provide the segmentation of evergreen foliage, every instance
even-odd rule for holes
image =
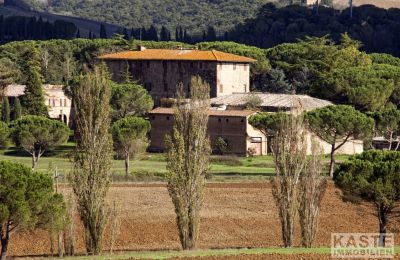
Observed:
[[[10,106],[9,101],[7,97],[3,98],[2,106],[2,110],[1,117],[2,121],[8,124],[10,121],[10,115],[11,111],[10,110]]]
[[[349,141],[352,140],[367,140],[368,138],[372,138],[373,124],[373,120],[364,114],[354,109],[353,107],[345,105],[338,105],[336,106],[332,105],[325,107],[316,109],[307,113],[306,114],[306,119],[309,127],[312,132],[324,141],[331,145],[331,159],[329,171],[330,176],[333,177],[333,175],[335,164],[335,152]]]
[[[372,202],[376,209],[379,225],[379,233],[381,234],[379,246],[385,246],[385,240],[384,233],[386,233],[390,218],[393,213],[396,206],[400,199],[400,152],[371,150],[359,155],[352,156],[348,161],[341,164],[335,172],[334,181],[344,192],[345,198],[352,199],[360,198],[366,201]]]
[[[24,114],[29,115],[48,116],[47,106],[45,104],[44,95],[42,87],[42,80],[41,68],[39,58],[40,53],[35,45],[31,44],[28,48],[22,55],[22,57],[24,64],[22,69],[23,73],[26,77],[26,87],[22,98],[22,102]]]
[[[59,121],[49,119],[45,117],[29,115],[14,121],[10,124],[12,141],[18,146],[23,149],[32,156],[32,168],[34,170],[41,156],[47,151],[66,142],[70,134],[70,129],[63,123]]]
[[[27,167],[19,163],[15,163],[6,161],[0,161],[0,178],[2,185],[0,185],[0,196],[2,199],[0,206],[0,237],[2,249],[0,259],[6,259],[8,249],[8,245],[12,235],[16,232],[24,229],[47,228],[51,224],[48,220],[55,220],[64,217],[65,205],[62,196],[54,194],[52,179],[47,175],[33,171]]]
[[[124,158],[125,162],[125,167],[126,179],[129,174],[130,160],[140,153],[145,151],[148,145],[147,135],[150,130],[150,125],[149,121],[139,117],[130,116],[120,119],[113,124],[112,128],[112,132],[114,143],[115,150]]]

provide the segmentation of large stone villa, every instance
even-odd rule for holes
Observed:
[[[141,47],[134,51],[128,51],[100,56],[99,59],[106,62],[112,75],[113,81],[122,82],[124,75],[128,70],[133,79],[143,84],[158,105],[161,98],[174,98],[177,91],[177,87],[182,83],[185,93],[190,93],[190,83],[192,76],[198,75],[210,85],[210,97],[217,97],[231,94],[237,92],[248,92],[250,89],[250,64],[256,60],[250,58],[222,52],[214,50],[179,49],[148,49]]]

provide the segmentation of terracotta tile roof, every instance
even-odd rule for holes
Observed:
[[[24,95],[25,88],[26,86],[24,85],[13,84],[6,86],[4,90],[4,95],[8,97],[18,97]],[[55,91],[63,91],[63,85],[57,85],[45,84],[42,86],[45,93],[45,94],[49,94],[46,92]]]
[[[12,84],[5,87],[4,92],[4,96],[9,97],[18,97],[24,95],[25,87],[25,85]]]
[[[271,108],[280,109],[293,109],[299,106],[299,104],[307,111],[327,106],[333,104],[329,101],[315,98],[305,95],[275,94],[271,93],[260,93],[255,92],[251,93],[236,93],[229,95],[222,96],[210,99],[213,106],[235,106],[242,107],[246,105],[247,99],[249,96],[253,95],[257,96],[261,98],[262,102],[260,106],[266,109]]]
[[[173,60],[202,61],[215,61],[226,62],[249,63],[256,62],[256,60],[242,56],[232,54],[214,50],[184,50],[176,49],[178,50],[168,49],[145,49],[140,51],[127,51],[99,56],[98,58],[104,60]]]
[[[210,109],[209,112],[209,116],[216,116],[235,117],[246,117],[255,113],[257,113],[255,111],[247,110],[218,110]],[[151,111],[150,110],[150,114],[159,114],[170,115],[174,114],[174,109],[170,108],[166,108],[158,107],[160,108],[156,108]]]

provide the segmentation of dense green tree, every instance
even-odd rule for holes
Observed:
[[[129,174],[130,160],[134,158],[138,154],[142,152],[147,148],[148,144],[147,135],[150,129],[150,125],[149,121],[139,117],[130,116],[120,119],[113,124],[112,129],[115,150],[124,158],[125,162],[125,168],[126,180]]]
[[[3,122],[8,123],[10,122],[10,115],[11,111],[10,110],[10,106],[9,102],[8,97],[5,97],[4,99],[3,97],[2,108],[1,118]]]
[[[105,66],[101,65],[94,68],[94,72],[90,72],[80,76],[79,80],[72,89],[72,96],[74,100],[75,121],[76,129],[75,133],[76,145],[76,149],[74,153],[74,166],[71,178],[71,182],[76,199],[78,212],[84,228],[86,250],[88,254],[99,255],[102,250],[103,235],[107,222],[107,216],[108,210],[106,201],[106,197],[109,189],[111,172],[110,171],[112,160],[112,138],[110,128],[110,105],[111,91],[110,80]]]
[[[335,95],[339,98],[333,98],[340,102],[351,104],[361,111],[376,111],[382,109],[394,94],[394,91],[398,89],[400,84],[400,69],[384,64],[386,65],[374,65],[370,67],[355,67],[345,68],[335,71],[332,75],[333,87]],[[393,99],[397,99],[395,96]]]
[[[0,148],[7,146],[9,135],[10,133],[9,128],[7,124],[3,122],[0,122]]]
[[[2,185],[0,185],[0,196],[1,200],[0,207],[0,228],[1,252],[0,260],[5,260],[7,255],[9,241],[14,233],[23,229],[32,229],[40,227],[44,227],[49,224],[48,220],[58,218],[59,214],[53,210],[56,206],[63,208],[64,202],[61,195],[54,195],[52,179],[47,175],[33,171],[27,167],[19,163],[14,163],[6,161],[0,161],[0,178]]]
[[[262,76],[260,80],[261,84],[260,89],[265,92],[276,93],[291,93],[294,91],[293,87],[287,80],[284,71],[278,68],[279,69],[272,69],[263,75]]]
[[[266,136],[274,136],[278,130],[282,127],[282,124],[286,122],[290,116],[289,114],[282,112],[274,113],[262,112],[251,116],[249,119],[249,123],[254,127],[258,129]]]
[[[383,137],[387,140],[388,144],[388,150],[393,150],[391,149],[398,150],[400,147],[400,142],[397,142],[396,147],[393,147],[393,141],[399,137],[400,133],[400,111],[393,105],[389,105],[383,109],[372,114],[375,121],[375,126],[376,134]]]
[[[107,36],[107,34],[106,29],[104,24],[101,24],[100,27],[100,38],[105,39],[109,38]]]
[[[397,205],[400,199],[400,152],[371,150],[359,155],[352,156],[348,161],[341,164],[335,172],[334,180],[337,185],[344,191],[344,195],[350,197],[358,197],[366,201],[372,202],[376,209],[379,225],[380,241],[379,246],[385,246],[385,236],[389,222],[390,215],[394,213],[394,209]]]
[[[13,121],[19,119],[21,117],[22,113],[22,109],[21,104],[18,97],[17,96],[14,100],[13,108],[12,110],[12,114],[11,118]]]
[[[17,64],[10,59],[6,57],[2,57],[0,60],[0,98],[2,94],[1,92],[4,87],[8,85],[16,82],[19,78],[20,72],[17,66]]]
[[[160,40],[163,41],[170,41],[171,39],[171,35],[169,30],[164,26],[162,26],[160,34]]]
[[[176,222],[178,229],[181,245],[184,250],[191,250],[195,248],[199,235],[200,213],[203,202],[203,191],[205,184],[205,175],[209,167],[209,158],[211,151],[210,141],[207,134],[208,110],[210,105],[209,96],[210,90],[208,84],[203,81],[200,77],[193,77],[191,81],[191,98],[188,105],[177,106],[174,113],[174,126],[171,134],[166,137],[167,157],[168,183],[168,191],[174,205],[176,216]],[[185,97],[182,85],[177,93],[178,99],[178,104],[183,104]]]
[[[31,154],[32,158],[32,169],[35,169],[40,158],[44,152],[49,150],[66,142],[70,134],[69,128],[62,122],[38,116],[26,116],[14,121],[10,124],[12,140],[16,145]]]
[[[116,120],[129,116],[142,116],[152,109],[154,105],[153,101],[151,97],[145,89],[141,85],[131,82],[121,84],[112,83],[112,93],[111,104],[113,119]]]
[[[48,116],[48,112],[45,104],[44,95],[42,87],[42,81],[41,68],[39,60],[39,52],[36,46],[31,44],[26,51],[22,56],[24,63],[23,72],[26,76],[27,80],[23,98],[22,99],[22,103],[24,111],[24,114],[44,116]]]
[[[324,141],[331,145],[330,162],[329,173],[332,178],[335,165],[335,152],[348,142],[350,140],[371,138],[373,129],[373,120],[364,114],[354,109],[353,107],[345,105],[340,105],[336,106],[333,105],[316,109],[306,113],[306,120],[311,131]]]

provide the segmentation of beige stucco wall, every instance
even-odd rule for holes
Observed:
[[[235,93],[241,92],[241,93],[250,91],[250,68],[249,64],[229,63],[219,63],[217,71],[217,92],[218,92],[217,96],[228,95]]]
[[[70,122],[71,110],[72,103],[70,99],[66,96],[61,86],[45,85],[43,87],[45,94],[45,101],[48,108],[49,113],[49,117],[55,119],[59,119],[68,124]]]
[[[362,140],[349,140],[340,148],[334,153],[337,154],[341,154],[348,155],[359,154],[363,152],[364,150],[364,145]],[[332,146],[328,143],[317,137],[316,137],[322,149],[324,154],[330,154]],[[309,133],[308,134],[307,136],[308,140],[308,146],[307,153],[311,155],[311,136],[316,136]],[[337,146],[341,144],[341,142],[339,142],[335,145]]]

